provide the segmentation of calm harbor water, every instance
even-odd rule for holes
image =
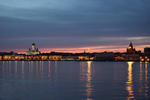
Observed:
[[[64,61],[1,61],[0,64],[0,100],[150,100],[150,63],[131,62],[125,63],[127,62],[93,62],[89,61],[85,62],[69,61],[70,62]]]

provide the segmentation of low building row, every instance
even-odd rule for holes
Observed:
[[[132,55],[124,54],[120,55],[104,54],[96,54],[95,56],[87,55],[82,55],[70,56],[54,55],[31,55],[33,56],[29,55],[31,56],[27,55],[6,55],[0,56],[0,61],[15,61],[17,60],[20,61],[18,60],[31,61],[37,60],[42,61],[49,61],[47,60],[52,61],[144,61],[149,62],[150,60],[150,56],[138,55],[137,54],[135,55],[136,54]]]
[[[0,56],[0,60],[3,61],[1,60],[6,61],[13,60],[11,61],[16,60],[25,60],[29,61],[36,60],[44,61],[48,60],[53,61],[61,61],[65,60],[66,61],[81,60],[94,60],[94,57],[88,56],[89,55],[83,56],[69,56],[55,55],[2,55],[4,56]]]

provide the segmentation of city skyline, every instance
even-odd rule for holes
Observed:
[[[58,52],[67,53],[81,53],[85,52],[88,53],[92,53],[107,52],[118,52],[123,53],[121,52],[126,52],[127,48],[127,46],[125,47],[121,46],[119,47],[115,46],[111,46],[103,47],[105,46],[101,47],[103,46],[98,46],[94,47],[88,47],[74,48],[56,48],[54,49],[50,48],[52,49],[44,48],[45,49],[38,47],[37,49],[42,53]],[[1,52],[15,52],[19,54],[25,54],[28,50],[29,49],[30,51],[30,47],[26,49],[17,49],[5,51],[0,51]],[[133,43],[133,47],[135,47],[135,50],[138,51],[144,52],[144,48],[146,48],[150,45],[142,45],[141,48],[136,48],[136,47]],[[34,44],[35,46],[35,43],[32,43],[32,45]],[[132,43],[132,41],[129,42]]]

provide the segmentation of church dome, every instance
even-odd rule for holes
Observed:
[[[35,45],[35,43],[32,43],[32,45]]]

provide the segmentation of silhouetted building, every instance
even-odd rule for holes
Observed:
[[[145,49],[144,47],[144,54],[146,55],[150,55],[150,47],[146,47]]]
[[[102,53],[96,54],[95,56],[95,60],[98,61],[114,61],[114,58],[115,56],[113,52],[104,52]]]
[[[135,54],[136,52],[135,47],[134,49],[133,45],[131,41],[127,49],[127,54]]]
[[[30,49],[26,52],[26,55],[36,55],[40,54],[40,50],[39,52],[38,48],[36,48],[35,43],[32,43],[32,48],[28,48]]]
[[[2,60],[2,56],[0,56],[0,62]]]

